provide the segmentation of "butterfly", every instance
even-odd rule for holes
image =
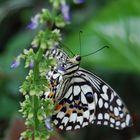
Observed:
[[[47,50],[46,56],[49,57],[56,58],[58,64],[50,70],[47,75],[47,79],[49,80],[50,84],[50,93],[46,92],[45,95],[46,98],[53,98],[55,105],[55,110],[52,119],[53,123],[61,130],[67,131],[68,130],[76,130],[84,127],[90,124],[102,125],[111,127],[117,129],[122,129],[128,127],[132,125],[132,119],[128,110],[126,106],[122,100],[116,92],[105,82],[100,78],[94,74],[80,67],[81,56],[77,55],[71,59],[62,49],[56,48],[51,49]]]

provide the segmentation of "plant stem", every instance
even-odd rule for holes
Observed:
[[[34,83],[37,87],[38,86],[39,78],[40,78],[39,73],[39,63],[42,58],[43,53],[43,49],[41,48],[40,48],[37,53],[36,56],[35,60],[34,71],[33,70],[34,74]],[[37,95],[38,94],[34,95],[32,98],[33,102],[34,118],[34,122],[35,122],[34,129],[34,133],[35,135],[35,131],[39,129],[39,122],[37,117],[37,113],[39,108],[39,99]]]

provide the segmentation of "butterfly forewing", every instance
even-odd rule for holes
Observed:
[[[126,106],[121,99],[113,89],[106,83],[101,79],[92,73],[87,71],[88,70],[80,69],[79,69],[78,73],[84,75],[89,79],[92,84],[92,86],[94,89],[94,93],[96,104],[96,109],[94,118],[92,122],[93,123],[99,125],[106,125],[112,127],[116,129],[122,129],[124,128],[132,125],[132,120],[128,110],[127,110]]]

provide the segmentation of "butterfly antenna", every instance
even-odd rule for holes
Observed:
[[[81,56],[84,57],[85,57],[96,53],[102,50],[102,49],[109,48],[109,46],[104,46],[94,52],[90,53],[86,55]]]
[[[79,37],[80,47],[80,56],[82,54],[81,45],[81,34],[83,33],[80,29],[79,33]]]
[[[65,48],[68,50],[66,51],[69,51],[74,57],[75,55],[69,48],[69,47],[64,44],[60,41],[59,40],[60,45]]]

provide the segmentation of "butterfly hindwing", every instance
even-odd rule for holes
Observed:
[[[59,129],[64,130],[75,130],[84,127],[93,121],[93,119],[95,111],[95,102],[93,90],[90,84],[85,78],[77,76],[73,76],[70,81],[69,80],[68,86],[64,95],[60,100],[56,106],[56,110],[55,108],[56,113],[54,114],[52,118],[55,124]]]

